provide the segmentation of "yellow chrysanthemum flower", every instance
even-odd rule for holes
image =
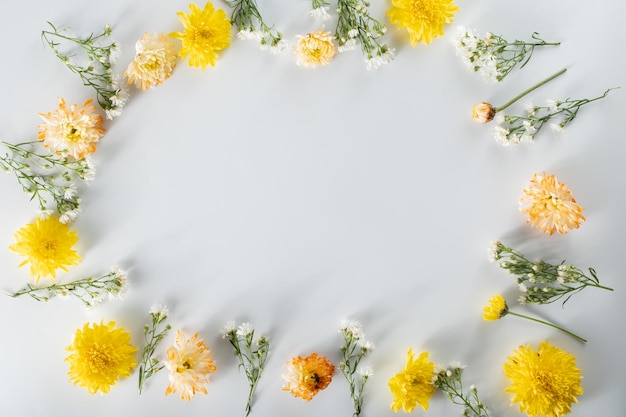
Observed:
[[[397,413],[401,408],[405,412],[412,412],[418,404],[426,411],[429,407],[429,400],[437,389],[433,382],[435,377],[434,364],[428,360],[428,352],[422,352],[415,360],[413,351],[410,347],[407,354],[407,362],[405,368],[399,373],[390,378],[388,382],[390,390],[394,397],[391,407]]]
[[[508,312],[508,307],[506,302],[504,298],[499,294],[492,297],[489,301],[488,305],[484,307],[483,312],[483,319],[488,321],[492,321],[497,320],[505,316]]]
[[[567,185],[558,181],[554,175],[548,175],[544,174],[535,174],[529,187],[523,190],[523,195],[520,199],[520,210],[529,215],[528,223],[544,232],[551,235],[556,231],[561,234],[567,233],[569,229],[577,229],[586,218],[582,215],[583,208],[577,203]]]
[[[145,33],[143,37],[137,41],[135,48],[136,54],[134,59],[129,65],[124,74],[128,79],[128,84],[134,83],[136,87],[144,91],[160,84],[166,79],[170,77],[172,72],[176,65],[177,55],[174,45],[170,39],[164,34]]]
[[[60,103],[55,112],[39,113],[44,122],[38,125],[38,139],[43,141],[45,147],[62,156],[71,156],[76,159],[81,159],[87,154],[95,152],[96,148],[95,143],[99,141],[106,130],[102,126],[102,117],[96,113],[96,109],[90,98],[81,106],[74,104],[69,107],[64,99],[60,97]]]
[[[135,358],[136,347],[130,344],[130,333],[123,328],[115,328],[115,322],[111,321],[106,325],[102,323],[98,324],[94,323],[91,328],[89,322],[84,325],[82,330],[77,329],[73,342],[65,349],[72,353],[64,359],[70,364],[69,372],[70,382],[86,388],[91,395],[99,391],[103,393],[109,392],[111,386],[115,385],[118,379],[128,377],[137,364]]]
[[[282,375],[283,380],[287,383],[281,388],[285,391],[291,392],[295,397],[299,397],[306,401],[310,401],[320,391],[324,389],[331,383],[335,370],[335,366],[324,357],[314,353],[305,358],[299,356],[294,358],[287,364],[288,372]]]
[[[181,399],[188,401],[192,399],[196,393],[200,393],[207,394],[208,375],[216,371],[216,367],[210,355],[210,351],[203,340],[198,338],[198,333],[195,333],[191,338],[187,338],[179,329],[175,339],[174,345],[167,350],[167,360],[164,364],[169,371],[169,384],[165,392],[165,396],[173,393],[180,392]]]
[[[545,341],[540,344],[538,351],[532,350],[528,345],[519,347],[503,366],[505,374],[511,381],[510,386],[506,388],[505,392],[513,394],[512,403],[519,403],[520,411],[525,411],[529,417],[561,417],[571,412],[571,404],[578,402],[577,397],[583,393],[581,385],[581,370],[576,367],[575,357],[569,353]]]
[[[214,8],[213,4],[209,1],[202,10],[196,5],[192,3],[189,6],[191,13],[178,12],[177,15],[184,26],[185,31],[170,33],[169,36],[181,40],[183,45],[178,54],[184,59],[189,54],[188,65],[194,67],[200,67],[204,70],[208,64],[214,67],[219,52],[230,45],[231,29],[231,23],[224,10]]]
[[[458,11],[458,7],[453,4],[453,0],[392,0],[393,7],[387,12],[387,16],[392,24],[396,24],[400,29],[406,28],[409,34],[411,45],[414,46],[420,41],[428,45],[435,38],[444,35],[443,25],[453,22],[453,15]]]
[[[78,265],[81,258],[76,251],[71,248],[79,240],[76,231],[70,230],[69,225],[60,222],[58,217],[50,216],[46,218],[37,218],[34,223],[28,224],[18,230],[14,235],[16,243],[9,246],[10,250],[26,258],[18,267],[30,263],[30,275],[35,278],[36,284],[42,276],[50,276],[52,282],[56,277],[56,269],[68,270],[67,266]]]
[[[337,49],[333,42],[335,38],[331,33],[319,29],[315,32],[303,36],[299,36],[299,40],[293,49],[297,57],[296,65],[301,65],[309,67],[313,67],[322,66],[330,63],[337,53]]]

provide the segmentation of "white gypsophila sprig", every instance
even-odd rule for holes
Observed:
[[[475,385],[471,385],[467,393],[464,389],[462,379],[462,372],[465,367],[458,363],[454,363],[447,367],[437,367],[434,384],[439,390],[443,391],[454,404],[462,405],[464,408],[463,415],[469,417],[489,417],[487,409],[480,400],[478,396],[478,391]]]
[[[533,261],[514,249],[506,246],[500,242],[497,242],[497,255],[496,260],[503,260],[497,264],[501,268],[516,276],[516,282],[520,291],[520,298],[521,304],[548,304],[563,299],[563,305],[575,294],[581,291],[586,287],[593,287],[613,291],[613,289],[600,284],[595,269],[588,267],[589,275],[585,274],[581,269],[574,265],[566,265],[564,261],[559,264],[551,264],[541,260]]]
[[[326,0],[311,0],[311,11],[309,12],[312,17],[316,19],[325,21],[330,19],[329,6],[329,2]]]
[[[531,58],[535,48],[546,46],[557,46],[561,42],[547,42],[539,37],[536,32],[531,35],[532,41],[523,41],[517,40],[509,41],[498,35],[488,32],[481,38],[475,29],[462,27],[457,28],[457,33],[453,40],[456,49],[457,55],[461,57],[465,65],[473,72],[479,73],[486,81],[501,82],[515,67],[523,68]]]
[[[270,346],[269,341],[266,336],[262,335],[257,338],[254,337],[255,330],[250,323],[245,322],[238,326],[234,321],[230,321],[219,331],[223,338],[228,339],[234,349],[234,353],[239,362],[239,367],[244,370],[247,379],[249,383],[249,391],[246,406],[246,417],[251,412],[252,400],[257,386],[263,372],[268,355]]]
[[[366,340],[360,322],[352,320],[342,320],[339,331],[342,335],[345,343],[341,346],[342,360],[340,363],[339,368],[349,384],[350,394],[353,404],[354,416],[359,417],[363,407],[363,390],[370,376],[373,375],[373,370],[369,367],[360,367],[361,360],[374,348],[374,344]]]
[[[369,3],[364,0],[338,0],[337,10],[338,16],[338,20],[335,32],[335,36],[338,42],[338,51],[343,52],[354,49],[359,43],[367,65],[367,70],[376,69],[383,65],[392,61],[394,57],[394,50],[381,40],[386,32],[386,26],[371,16],[369,12]]]
[[[72,296],[80,300],[87,307],[92,307],[109,299],[120,298],[126,292],[128,285],[127,277],[125,272],[114,267],[109,273],[99,277],[89,277],[62,284],[52,284],[44,286],[37,286],[27,283],[27,287],[15,293],[9,294],[13,299],[23,295],[28,295],[38,301],[48,302],[50,298],[58,295],[63,296]]]
[[[144,325],[144,340],[145,344],[143,349],[139,367],[138,384],[139,393],[142,393],[146,380],[164,368],[164,363],[155,357],[155,349],[159,342],[164,338],[171,328],[170,324],[163,326],[162,325],[169,315],[169,311],[166,306],[159,304],[154,304],[149,311],[150,322]]]
[[[128,89],[120,82],[121,77],[113,72],[113,67],[120,53],[120,47],[118,43],[109,40],[112,30],[110,26],[106,25],[100,34],[93,33],[85,38],[71,36],[65,33],[66,29],[60,29],[54,26],[51,22],[47,22],[51,29],[42,31],[41,36],[54,53],[66,66],[71,71],[79,75],[84,85],[93,88],[96,93],[96,99],[100,106],[105,112],[107,118],[111,119],[120,115],[124,106],[128,100]],[[77,47],[85,53],[85,58],[80,62],[76,62],[76,55],[73,51],[63,52],[63,43]]]
[[[253,39],[258,40],[262,49],[268,49],[273,53],[279,53],[286,48],[287,43],[281,32],[266,24],[257,6],[255,0],[225,0],[228,5],[233,9],[231,16],[231,23],[238,29],[238,39]]]

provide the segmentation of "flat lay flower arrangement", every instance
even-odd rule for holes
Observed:
[[[393,47],[391,32],[404,39],[406,49],[445,40],[451,43],[450,52],[458,54],[460,63],[476,74],[476,82],[499,83],[539,59],[537,51],[560,48],[561,42],[544,38],[533,32],[521,40],[452,24],[459,7],[453,0],[392,0],[384,17],[372,14],[369,3],[362,0],[311,0],[308,18],[319,25],[313,32],[290,35],[263,16],[263,0],[227,0],[223,3],[191,4],[171,17],[180,23],[178,30],[168,33],[146,33],[134,44],[135,56],[121,71],[118,59],[122,46],[114,40],[114,24],[83,34],[47,21],[40,34],[47,53],[52,53],[94,97],[78,104],[60,97],[57,108],[40,112],[37,140],[16,143],[2,142],[6,153],[0,157],[0,166],[17,179],[18,185],[35,206],[32,220],[14,232],[14,242],[7,248],[19,258],[18,267],[27,267],[33,281],[6,294],[11,297],[53,303],[55,298],[78,299],[87,309],[116,298],[122,301],[133,276],[113,262],[110,270],[68,280],[72,268],[80,264],[83,255],[75,248],[82,232],[72,226],[83,210],[80,194],[97,176],[92,156],[106,141],[108,127],[124,116],[124,108],[137,94],[145,94],[176,76],[176,66],[185,64],[203,72],[219,65],[225,50],[243,42],[256,42],[271,54],[293,54],[293,63],[308,72],[332,64],[338,54],[361,52],[367,70],[384,71],[401,51]],[[483,392],[463,372],[468,365],[453,361],[443,365],[432,362],[439,354],[402,346],[407,356],[387,359],[397,364],[398,373],[379,376],[369,356],[376,344],[365,336],[363,323],[352,319],[338,321],[337,352],[302,351],[290,358],[275,357],[272,333],[262,333],[250,323],[227,322],[217,338],[199,329],[193,332],[173,326],[167,306],[156,304],[145,314],[142,340],[136,340],[113,317],[86,323],[67,338],[67,373],[69,382],[93,394],[110,392],[121,379],[136,378],[139,396],[148,390],[159,390],[188,402],[200,395],[209,395],[214,376],[224,366],[215,360],[211,343],[218,339],[232,350],[240,374],[248,381],[248,393],[241,392],[241,415],[253,414],[256,397],[282,394],[257,388],[265,381],[263,372],[269,361],[284,362],[281,390],[303,401],[323,401],[323,390],[342,389],[351,403],[354,416],[374,415],[368,408],[372,378],[387,379],[389,407],[395,412],[411,413],[418,409],[427,410],[440,392],[465,416],[488,417],[493,404],[482,402]],[[495,322],[509,315],[549,327],[572,338],[572,343],[592,343],[575,329],[569,329],[524,309],[559,302],[565,314],[579,292],[598,291],[597,297],[610,297],[613,289],[603,282],[593,267],[581,267],[552,259],[535,260],[498,240],[486,245],[487,259],[512,276],[519,293],[515,306],[498,292],[490,300],[476,300],[476,320]],[[546,339],[538,344],[521,343],[500,367],[509,384],[504,390],[511,404],[529,416],[559,417],[574,411],[576,402],[584,401],[581,370],[574,355]],[[607,99],[616,86],[610,86],[589,98],[546,98],[544,103],[527,104],[524,114],[508,114],[505,110],[533,91],[546,88],[553,79],[568,76],[565,68],[530,86],[521,86],[510,101],[498,106],[482,101],[467,111],[467,116],[482,124],[494,123],[493,136],[502,145],[532,144],[544,126],[562,133],[577,117],[594,111],[594,103]],[[519,191],[519,214],[531,228],[546,236],[565,235],[585,225],[584,204],[574,198],[576,191],[553,172],[536,172]],[[168,385],[161,388],[152,378],[160,372],[167,375]],[[491,393],[484,396],[491,401],[498,397]],[[377,344],[394,342],[377,339]]]

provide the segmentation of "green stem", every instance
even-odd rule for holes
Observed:
[[[496,112],[502,111],[507,108],[526,95],[545,84],[561,75],[567,71],[567,68],[563,68],[563,69],[554,74],[524,91],[507,102],[503,105],[496,108]]]
[[[509,311],[508,310],[508,314],[523,318],[529,319],[529,320],[544,324],[557,329],[565,333],[566,333],[582,342],[587,342],[587,340],[578,335],[552,323],[535,318],[528,316]]]

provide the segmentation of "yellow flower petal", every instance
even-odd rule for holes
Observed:
[[[393,7],[387,12],[387,16],[392,24],[396,24],[400,29],[406,28],[409,34],[412,47],[421,42],[428,44],[435,38],[444,35],[443,25],[453,22],[453,15],[458,11],[458,7],[453,4],[453,0],[392,0]]]
[[[426,411],[429,407],[429,400],[436,390],[435,386],[433,382],[435,375],[434,368],[434,364],[428,360],[428,352],[422,352],[415,360],[413,351],[410,347],[407,354],[407,362],[405,368],[399,373],[390,378],[388,382],[390,390],[394,397],[391,407],[396,412],[401,409],[408,413],[413,411],[418,404]]]

